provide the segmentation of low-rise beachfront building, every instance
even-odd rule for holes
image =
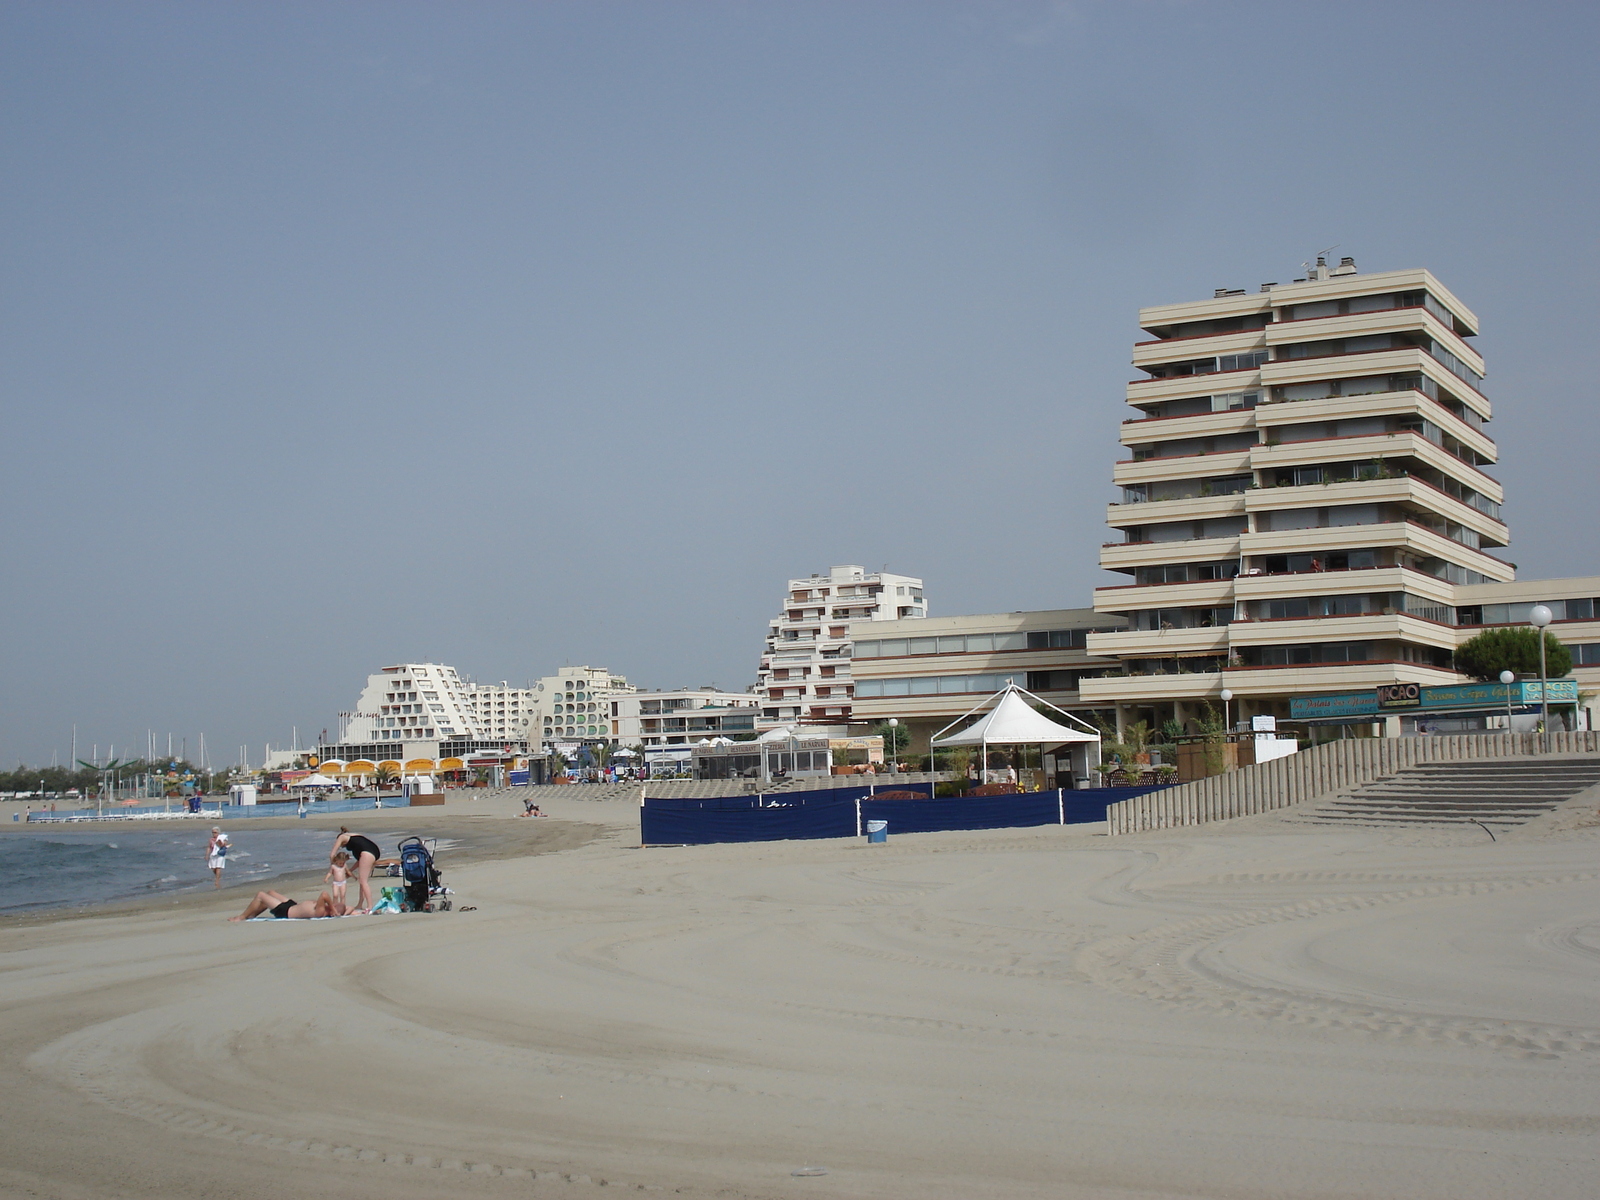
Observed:
[[[1095,706],[1083,697],[1083,683],[1115,665],[1089,655],[1086,646],[1091,635],[1123,627],[1121,618],[1087,608],[958,616],[852,625],[855,722],[876,724],[895,718],[910,731],[909,753],[926,755],[930,735],[1012,681],[1060,708],[1085,714]]]
[[[1594,702],[1600,694],[1600,576],[1564,579],[1531,580],[1457,587],[1449,616],[1459,645],[1491,627],[1529,627],[1533,608],[1541,604],[1551,611],[1550,633],[1570,649],[1574,667],[1567,678],[1550,682],[1552,728],[1594,729]],[[1373,725],[1372,731],[1400,737],[1420,733],[1452,733],[1511,727],[1520,730],[1534,729],[1542,709],[1538,677],[1528,673],[1507,687],[1496,682],[1474,683],[1463,680],[1447,685],[1426,685],[1399,695],[1372,690],[1346,691],[1291,697],[1291,725],[1297,727]]]
[[[1580,706],[1580,714],[1593,709],[1593,700],[1600,695],[1600,576],[1534,580],[1458,587],[1454,593],[1456,619],[1462,643],[1491,626],[1528,626],[1532,607],[1542,604],[1551,610],[1552,622],[1548,630],[1571,649],[1573,662],[1572,678],[1576,680],[1580,694],[1589,697]],[[1598,727],[1589,719],[1586,728]]]
[[[850,628],[867,623],[925,619],[928,610],[921,578],[882,572],[868,572],[859,565],[833,566],[828,573],[790,580],[780,616],[770,621],[754,687],[761,700],[758,728],[765,730],[784,725],[849,725],[854,718]]]
[[[641,691],[612,698],[608,704],[612,740],[620,745],[650,747],[691,744],[704,739],[717,737],[748,738],[755,734],[759,700],[753,693],[727,693],[714,688],[684,689],[676,691]]]

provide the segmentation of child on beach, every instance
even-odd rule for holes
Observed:
[[[342,907],[345,903],[345,893],[348,876],[347,865],[350,856],[341,849],[332,857],[330,868],[324,880],[330,884],[331,897],[335,903]]]

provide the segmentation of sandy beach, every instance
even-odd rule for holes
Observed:
[[[1110,840],[1093,827],[893,837],[886,847],[841,841],[640,850],[634,804],[553,802],[543,822],[508,817],[509,805],[472,804],[367,819],[460,840],[442,864],[462,912],[310,922],[225,923],[246,899],[238,891],[67,919],[24,917],[0,925],[0,1079],[9,1100],[0,1130],[0,1194],[65,1198],[595,1195],[600,1187],[708,1197],[1575,1197],[1592,1195],[1600,1163],[1600,829],[1589,821],[1542,822],[1505,836],[1315,828],[1277,817]]]

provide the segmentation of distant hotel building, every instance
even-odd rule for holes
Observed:
[[[1469,342],[1479,331],[1476,315],[1425,269],[1361,275],[1348,257],[1287,286],[1266,283],[1257,294],[1220,290],[1208,300],[1143,309],[1139,322],[1154,338],[1134,346],[1134,363],[1148,377],[1129,384],[1121,440],[1132,453],[1113,470],[1122,495],[1107,517],[1120,539],[1102,548],[1101,566],[1129,577],[1127,584],[1097,589],[1094,609],[1125,621],[1125,629],[1088,635],[1088,652],[1113,660],[1114,671],[1082,683],[1082,700],[1114,709],[1119,723],[1192,719],[1227,686],[1235,697],[1235,716],[1289,716],[1292,697],[1369,690],[1391,683],[1453,684],[1452,651],[1483,625],[1523,619],[1535,596],[1581,592],[1557,617],[1581,621],[1592,616],[1592,580],[1513,584],[1514,567],[1490,552],[1508,544],[1501,485],[1484,471],[1497,459],[1482,359]],[[1600,627],[1580,624],[1556,635],[1600,637]]]
[[[510,725],[496,715],[498,706],[479,692],[492,696],[498,690],[492,686],[485,689],[463,680],[454,668],[433,662],[393,665],[369,676],[354,711],[340,713],[340,734],[335,744],[318,747],[321,757],[340,761],[438,759],[521,746],[526,737],[526,730],[511,731]]]
[[[568,746],[614,742],[616,738],[611,719],[613,702],[636,692],[638,688],[603,667],[569,666],[539,680],[532,689],[533,709],[531,727],[538,730],[537,739],[546,745],[564,744]]]
[[[921,579],[884,572],[868,573],[859,565],[832,566],[829,573],[790,580],[781,615],[771,621],[757,674],[756,691],[762,700],[758,725],[762,730],[784,725],[847,725],[853,718],[851,655],[852,624],[925,618],[927,610]]]
[[[537,692],[534,688],[517,688],[502,680],[498,683],[469,683],[465,697],[486,737],[500,737],[523,742],[536,740]]]

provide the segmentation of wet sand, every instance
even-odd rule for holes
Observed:
[[[1591,1196],[1600,1164],[1600,829],[1553,826],[1503,837],[1311,828],[1273,819],[1114,839],[1078,827],[893,837],[886,847],[841,841],[639,850],[633,804],[553,804],[554,819],[527,821],[472,804],[407,816],[463,843],[443,864],[462,913],[227,925],[242,895],[0,927],[0,1081],[10,1100],[0,1131],[0,1194],[71,1197],[294,1197],[575,1196],[654,1191],[697,1197],[1432,1197]],[[393,813],[372,814],[373,827],[400,828]]]

